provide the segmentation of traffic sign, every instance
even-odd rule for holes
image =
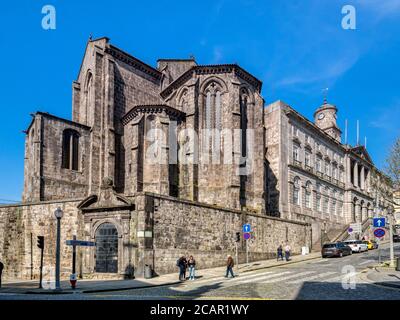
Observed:
[[[384,217],[377,217],[373,218],[373,226],[376,228],[381,228],[385,227],[386,222]]]
[[[352,233],[353,231],[353,230],[350,226],[348,229],[348,233]]]
[[[89,241],[75,240],[67,240],[66,243],[66,245],[77,246],[96,246],[96,243],[94,242]]]
[[[251,232],[251,225],[249,224],[244,224],[243,227],[243,232],[246,233]]]
[[[378,228],[374,230],[374,235],[378,238],[380,238],[384,236],[385,234],[385,230],[381,228]]]
[[[352,232],[357,233],[362,233],[362,228],[361,223],[353,223],[351,224],[350,224],[349,228],[352,229]]]
[[[251,234],[247,232],[243,233],[243,236],[245,240],[249,240],[251,238]]]

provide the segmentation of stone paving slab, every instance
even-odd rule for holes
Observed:
[[[33,294],[59,294],[107,292],[150,287],[172,285],[180,283],[178,279],[178,269],[176,273],[163,275],[149,279],[142,278],[138,278],[130,280],[110,280],[88,279],[78,280],[76,290],[72,289],[68,280],[61,281],[62,292],[56,292],[52,290],[38,289],[38,280],[26,281],[4,281],[0,293]],[[309,260],[321,258],[320,252],[303,255],[293,255],[289,261],[276,261],[275,259],[253,262],[246,264],[240,264],[234,267],[234,272],[238,274],[245,272],[291,264]],[[216,267],[216,268],[196,270],[196,279],[211,279],[225,274],[226,267]]]

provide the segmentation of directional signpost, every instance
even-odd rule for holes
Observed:
[[[244,224],[242,228],[243,232],[243,237],[246,241],[246,264],[248,264],[248,241],[251,237],[251,225],[247,223],[248,224]]]
[[[383,217],[374,217],[373,220],[373,226],[376,228],[381,228],[385,227],[386,223],[386,219]]]
[[[71,288],[75,289],[77,280],[76,273],[76,246],[82,246],[91,247],[96,246],[96,242],[88,241],[76,240],[76,236],[74,235],[72,240],[68,240],[67,239],[66,244],[71,246],[73,247],[72,264],[72,273],[70,277]]]

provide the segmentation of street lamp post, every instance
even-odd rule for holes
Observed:
[[[63,216],[63,211],[58,207],[54,212],[55,216],[57,220],[57,230],[56,251],[56,269],[55,273],[56,281],[55,287],[56,286],[55,290],[59,291],[61,290],[60,281],[60,259],[61,231],[61,219]]]

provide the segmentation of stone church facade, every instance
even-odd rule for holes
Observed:
[[[244,223],[252,223],[253,236],[249,243],[249,258],[253,261],[274,257],[277,245],[289,242],[295,253],[301,252],[301,247],[317,248],[323,234],[335,237],[352,221],[365,221],[371,214],[373,199],[370,188],[371,173],[375,168],[365,148],[343,145],[340,141],[340,129],[336,126],[334,106],[326,104],[316,111],[315,125],[284,103],[277,102],[265,108],[261,90],[262,82],[236,64],[214,65],[198,65],[194,59],[160,59],[154,68],[112,45],[107,37],[88,41],[77,80],[72,84],[72,121],[42,112],[36,112],[26,132],[23,204],[0,206],[0,258],[6,264],[5,275],[11,278],[37,277],[39,252],[34,243],[37,235],[45,235],[45,266],[54,265],[55,221],[53,212],[58,206],[65,212],[62,221],[62,275],[70,273],[71,247],[65,246],[65,241],[73,237],[96,242],[96,247],[79,248],[78,271],[81,275],[105,277],[111,274],[119,277],[142,276],[146,265],[150,265],[156,274],[176,271],[175,262],[181,254],[194,254],[200,268],[224,265],[226,255],[235,253],[235,235]],[[246,244],[242,240],[238,247],[239,261],[244,261]],[[306,149],[312,154],[312,160],[305,160]],[[321,161],[320,170],[316,169],[316,161]],[[331,199],[327,205],[324,197]]]

